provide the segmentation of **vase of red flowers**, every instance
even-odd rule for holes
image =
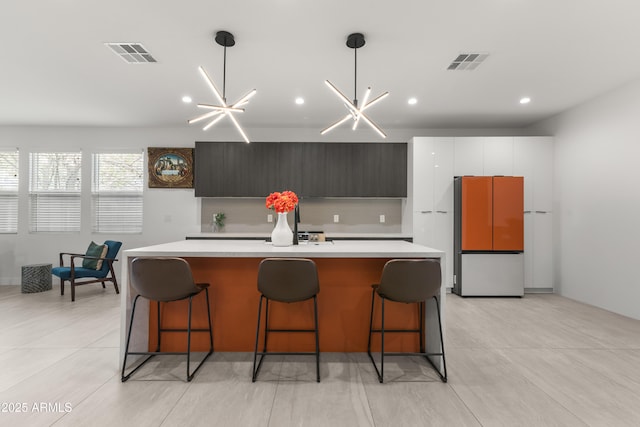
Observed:
[[[287,213],[295,209],[298,202],[298,196],[292,191],[287,190],[282,192],[273,192],[267,197],[265,205],[268,209],[272,209],[279,215],[275,226],[271,234],[271,238],[273,246],[291,246],[293,243],[293,233],[287,221]]]

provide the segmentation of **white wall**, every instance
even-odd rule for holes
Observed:
[[[165,129],[105,129],[83,128],[0,128],[0,148],[20,148],[20,173],[19,221],[17,234],[0,234],[0,284],[20,284],[20,266],[35,263],[51,263],[58,266],[58,252],[84,252],[91,240],[101,242],[107,239],[121,240],[125,249],[168,241],[184,239],[185,234],[200,231],[199,199],[194,198],[192,189],[144,189],[144,207],[143,234],[91,234],[90,201],[91,151],[142,148],[150,146],[193,146],[193,137]],[[28,233],[28,152],[45,151],[81,150],[83,154],[82,174],[83,184],[83,203],[81,231],[77,233]],[[115,265],[119,272],[119,263]]]
[[[640,319],[640,281],[637,268],[640,257],[640,190],[640,168],[638,164],[640,157],[640,80],[632,83],[532,127],[531,132],[548,132],[555,135],[554,231],[556,251],[556,277],[557,291],[564,296],[632,317]]]
[[[46,263],[58,264],[58,255],[60,251],[83,252],[91,240],[99,242],[109,239],[123,240],[123,250],[131,248],[184,239],[185,235],[201,232],[201,208],[200,199],[195,198],[192,189],[148,189],[145,177],[143,234],[103,235],[91,233],[89,205],[90,153],[94,151],[156,147],[193,147],[195,141],[239,141],[238,136],[234,128],[219,127],[212,131],[204,132],[197,127],[159,128],[39,127],[6,127],[0,127],[0,148],[20,149],[20,173],[19,228],[17,234],[0,234],[0,285],[20,284],[20,267],[27,264]],[[89,155],[83,156],[83,206],[82,229],[80,233],[28,233],[28,152],[43,150],[81,150]],[[264,128],[246,130],[253,141],[300,141],[355,142],[378,141],[378,137],[365,131],[359,132],[338,129],[327,136],[320,136],[317,128],[289,129]],[[389,142],[408,141],[413,135],[466,134],[514,134],[514,129],[487,129],[481,130],[467,129],[460,131],[441,129],[386,129]],[[119,275],[119,263],[115,264]]]

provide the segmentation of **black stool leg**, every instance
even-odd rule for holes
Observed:
[[[190,348],[191,342],[191,334],[192,312],[192,301],[193,297],[190,295],[188,305],[188,316],[187,339],[187,381],[190,382],[194,375],[190,375],[190,364],[191,346]]]
[[[438,298],[434,296],[435,301],[437,310],[440,339],[441,346],[443,367],[444,375],[440,374],[442,381],[446,383],[447,381],[447,375],[446,364],[444,344],[443,340],[442,327],[440,310]]]
[[[379,377],[379,383],[383,383],[384,379],[383,374],[384,376],[384,334],[385,324],[384,320],[385,316],[385,312],[384,308],[385,298],[381,296],[381,365]]]
[[[160,301],[157,301],[157,346],[155,351],[158,352],[160,351],[161,343],[161,334],[162,330],[161,325],[161,306]]]
[[[122,382],[126,381],[125,376],[125,371],[128,353],[131,335],[136,305],[139,295],[137,295],[134,300],[132,307],[131,317],[129,324],[129,329],[127,335],[127,339],[126,343],[122,369],[121,378]]]
[[[426,307],[424,301],[422,301],[417,303],[418,305],[419,317],[418,315],[419,329],[419,338],[420,352],[425,354],[424,331],[424,315]]]
[[[265,297],[265,317],[264,336],[264,340],[263,353],[267,353],[267,343],[269,328],[269,302],[270,302],[269,298]]]
[[[317,299],[315,294],[313,298],[314,306],[314,310],[315,330],[316,352],[316,366],[317,378],[317,382],[320,382],[320,368],[319,359],[320,355],[319,350],[319,331],[318,322],[317,303]]]
[[[204,363],[213,352],[213,338],[211,322],[210,308],[208,295],[208,291],[205,287],[205,294],[208,316],[208,328],[210,340],[210,350],[198,364],[194,370],[190,373],[191,340],[192,326],[192,307],[193,295],[189,297],[188,313],[187,344],[187,381],[190,382],[198,371],[203,365]],[[197,329],[194,331],[206,331],[206,329]]]
[[[259,337],[261,317],[262,305],[263,300],[264,296],[262,294],[260,297],[258,313],[258,318],[256,330],[256,334],[254,354],[254,359],[252,373],[252,382],[256,381],[258,371],[264,356],[261,356],[260,363],[256,368],[258,347],[259,343]]]
[[[372,292],[371,304],[370,319],[370,324],[368,341],[368,345],[367,347],[369,356],[371,357],[371,342],[373,326],[373,317],[374,305],[375,289],[373,289]]]
[[[213,345],[213,335],[212,328],[211,313],[209,299],[209,295],[208,288],[205,288],[205,293],[207,309],[208,318],[208,322],[210,339],[210,349],[209,354],[213,353],[214,350]]]
[[[141,295],[137,295],[134,299],[132,307],[131,317],[129,325],[129,331],[128,331],[124,357],[123,362],[121,378],[121,382],[127,381],[134,372],[135,372],[155,355],[150,355],[147,357],[126,375],[125,373],[127,358],[129,351],[130,342],[135,313],[136,308],[138,300]]]

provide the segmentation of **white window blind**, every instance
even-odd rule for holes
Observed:
[[[81,212],[81,152],[42,152],[40,153],[30,153],[30,186],[29,190],[30,208],[30,232],[67,232],[80,231]]]
[[[18,167],[19,154],[18,150],[8,151],[4,151],[0,150],[0,233],[17,233],[18,215]]]
[[[99,233],[141,233],[143,218],[143,151],[133,153],[93,153],[92,196],[92,231]]]

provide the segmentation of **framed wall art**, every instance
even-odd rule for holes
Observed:
[[[148,147],[148,171],[149,177],[148,184],[149,188],[193,188],[193,148],[172,148]]]

